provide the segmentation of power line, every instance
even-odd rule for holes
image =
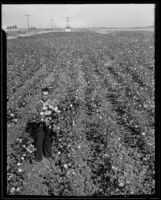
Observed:
[[[25,15],[27,18],[27,22],[28,32],[29,30],[29,16],[31,15]]]

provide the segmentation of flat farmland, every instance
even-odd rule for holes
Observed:
[[[7,193],[12,195],[82,196],[98,196],[155,194],[155,110],[154,93],[155,89],[154,80],[154,31],[118,31],[114,33],[104,34],[89,32],[49,33],[23,38],[12,39],[7,41]],[[36,102],[41,98],[41,89],[46,86],[50,88],[52,98],[58,106],[60,113],[53,117],[54,125],[52,139],[53,154],[51,162],[43,158],[41,163],[33,164],[34,154],[34,136],[37,126],[36,122],[31,116]]]

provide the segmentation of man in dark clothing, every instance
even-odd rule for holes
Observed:
[[[49,122],[50,122],[50,115],[52,111],[59,112],[55,102],[51,101],[49,98],[50,92],[48,88],[44,88],[43,90],[42,88],[42,100],[38,101],[35,107],[36,108],[35,112],[36,116],[39,116],[40,120],[39,124],[39,128],[37,129],[35,147],[36,145],[35,160],[35,161],[39,162],[42,161],[42,155],[43,153],[45,157],[50,158],[52,155],[52,143],[51,139],[50,134],[52,130],[51,128],[52,128]]]
[[[42,123],[39,127],[37,131],[36,140],[36,144],[35,142],[36,148],[35,157],[35,161],[40,162],[38,161],[42,161],[42,155],[43,153],[46,158],[50,158],[52,155],[52,144],[50,136],[50,132],[51,130],[47,127],[46,126],[46,125]]]

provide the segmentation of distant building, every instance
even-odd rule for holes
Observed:
[[[65,28],[65,32],[71,32],[71,28],[72,27],[68,26]]]
[[[17,25],[13,25],[11,26],[7,26],[7,29],[17,29]]]
[[[70,21],[69,17],[67,17],[66,20],[66,25],[65,32],[71,32]]]
[[[34,27],[31,27],[28,29],[32,30],[36,30],[38,28]]]

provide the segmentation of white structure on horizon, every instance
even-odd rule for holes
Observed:
[[[71,32],[70,21],[69,17],[67,17],[66,20],[66,25],[65,32]]]

